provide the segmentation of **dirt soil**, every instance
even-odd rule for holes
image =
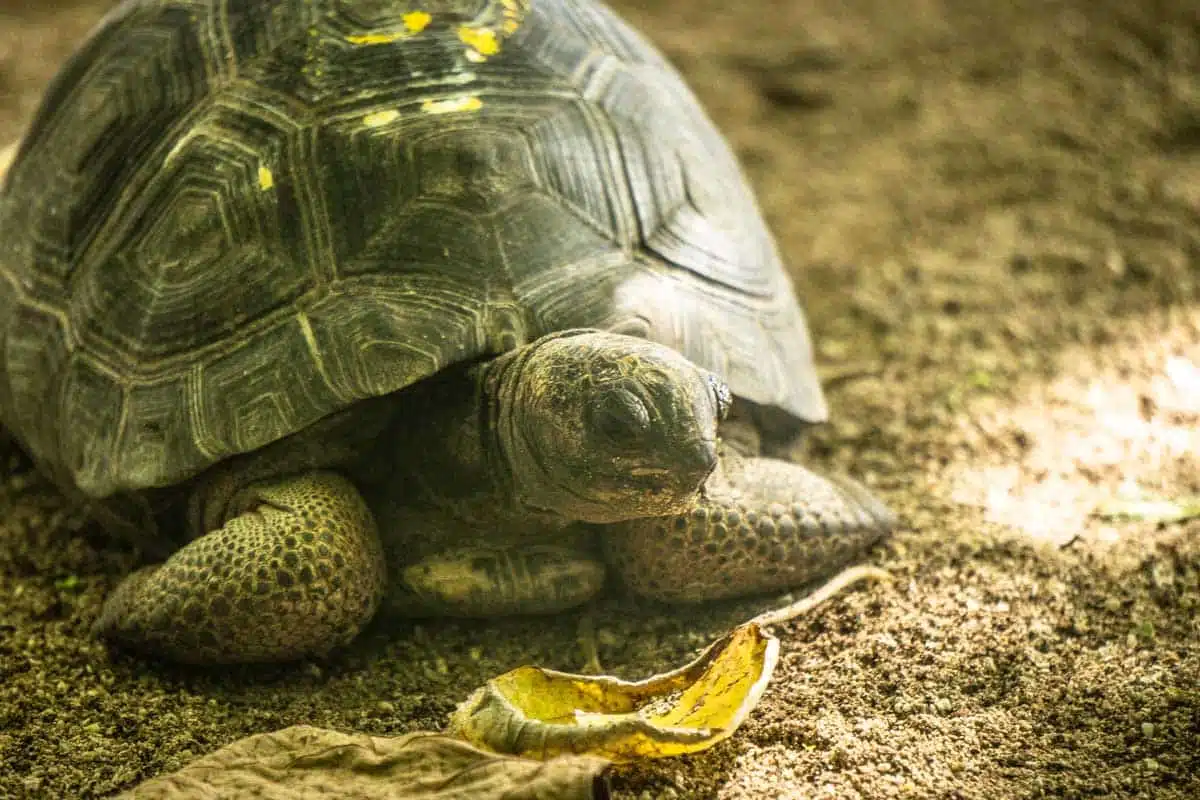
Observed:
[[[1097,503],[1138,494],[1174,499],[1200,493],[1200,3],[1109,0],[741,0],[626,0],[617,5],[684,70],[744,160],[810,313],[836,419],[806,442],[804,457],[821,469],[847,469],[876,487],[904,519],[903,529],[870,559],[896,576],[893,584],[861,587],[802,621],[780,627],[782,659],[764,701],[736,736],[705,754],[618,770],[612,782],[617,798],[1200,797],[1200,522],[1113,521],[1090,514]],[[559,619],[378,625],[328,662],[256,669],[185,670],[108,652],[87,634],[104,596],[137,562],[137,554],[83,523],[7,441],[0,448],[0,797],[94,797],[126,788],[245,735],[303,723],[382,735],[442,726],[454,704],[489,677],[525,662],[578,670],[578,614]],[[51,73],[107,4],[0,1],[0,137],[16,137]],[[641,607],[615,595],[594,616],[601,659],[621,676],[638,677],[681,663],[724,630],[778,597],[687,612]]]

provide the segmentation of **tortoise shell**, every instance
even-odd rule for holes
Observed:
[[[180,483],[225,458],[262,447],[366,398],[394,392],[453,364],[504,351],[558,329],[593,326],[651,338],[724,377],[738,396],[811,422],[826,416],[803,317],[773,243],[731,151],[681,79],[660,54],[602,4],[587,0],[129,0],[109,14],[51,84],[0,191],[0,418],[59,483],[94,498]]]

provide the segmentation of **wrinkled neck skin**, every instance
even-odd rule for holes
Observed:
[[[529,408],[520,393],[522,373],[537,345],[506,353],[477,368],[478,403],[481,410],[482,452],[498,493],[506,504],[527,512],[539,512],[554,517],[559,516],[546,509],[546,504],[537,502],[543,488],[553,484],[552,467],[545,465],[543,455],[523,433],[526,422],[523,417]],[[534,420],[535,424],[547,424],[546,420]]]
[[[444,509],[467,521],[495,521],[498,512],[529,513],[520,500],[519,482],[515,477],[506,446],[502,443],[513,426],[514,408],[509,387],[517,379],[523,359],[520,351],[511,351],[489,361],[428,379],[397,398],[391,435],[385,436],[377,445],[384,450],[371,463],[379,466],[380,473],[364,476],[369,483],[387,482],[387,492],[395,502]]]

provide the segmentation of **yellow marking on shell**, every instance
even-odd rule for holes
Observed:
[[[530,0],[501,0],[499,4],[490,4],[483,22],[477,20],[477,24],[459,26],[458,31],[459,39],[468,46],[463,56],[469,61],[478,63],[499,52],[503,41],[516,32],[521,26],[530,9]]]
[[[429,25],[432,20],[432,15],[423,11],[414,11],[406,13],[402,16],[402,20],[405,27],[412,33],[418,33],[422,31]]]
[[[503,14],[503,20],[501,27],[505,35],[511,35],[522,25],[529,10],[530,4],[529,0],[502,0]]]
[[[421,110],[429,114],[438,114],[476,111],[483,107],[483,102],[478,96],[470,95],[463,95],[442,100],[427,100],[422,103]]]
[[[366,33],[347,36],[345,40],[354,45],[371,45],[388,44],[408,38],[423,31],[432,22],[432,15],[423,11],[413,11],[405,14],[401,17],[404,28],[400,30]]]
[[[477,28],[469,26],[461,26],[458,30],[459,39],[470,48],[467,54],[472,60],[471,51],[483,58],[496,54],[499,50],[499,41],[494,31],[486,28]]]
[[[347,36],[346,39],[349,43],[357,45],[371,45],[386,44],[394,42],[409,36],[409,32],[406,30],[383,33],[372,33]]]
[[[258,181],[260,189],[264,191],[271,190],[274,186],[274,179],[272,171],[264,165],[260,165],[258,172]]]
[[[400,112],[392,109],[369,113],[362,120],[364,125],[373,128],[384,126],[392,122],[400,117]]]

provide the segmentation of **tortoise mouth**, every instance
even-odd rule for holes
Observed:
[[[718,462],[718,448],[716,439],[703,438],[689,445],[673,448],[669,456],[660,456],[652,464],[638,463],[626,466],[621,463],[624,459],[613,459],[618,473],[612,477],[616,486],[626,485],[631,493],[640,496],[640,501],[665,510],[642,507],[641,513],[631,514],[629,518],[637,516],[650,516],[674,513],[696,495],[716,469]]]
[[[623,464],[627,459],[619,457],[611,459],[611,470],[602,476],[592,472],[586,481],[563,480],[561,476],[553,482],[554,489],[536,500],[528,498],[526,502],[579,521],[594,524],[612,524],[640,518],[666,516],[688,512],[717,464],[717,441],[706,439],[685,450],[683,458],[678,454],[669,462]]]
[[[652,463],[647,463],[645,458],[614,457],[612,461],[614,469],[614,479],[619,480],[623,476],[648,482],[660,481],[664,488],[672,483],[682,488],[688,485],[700,486],[712,473],[718,464],[718,443],[716,439],[705,437],[690,443],[671,446],[669,454],[664,454],[662,450],[655,452]]]

